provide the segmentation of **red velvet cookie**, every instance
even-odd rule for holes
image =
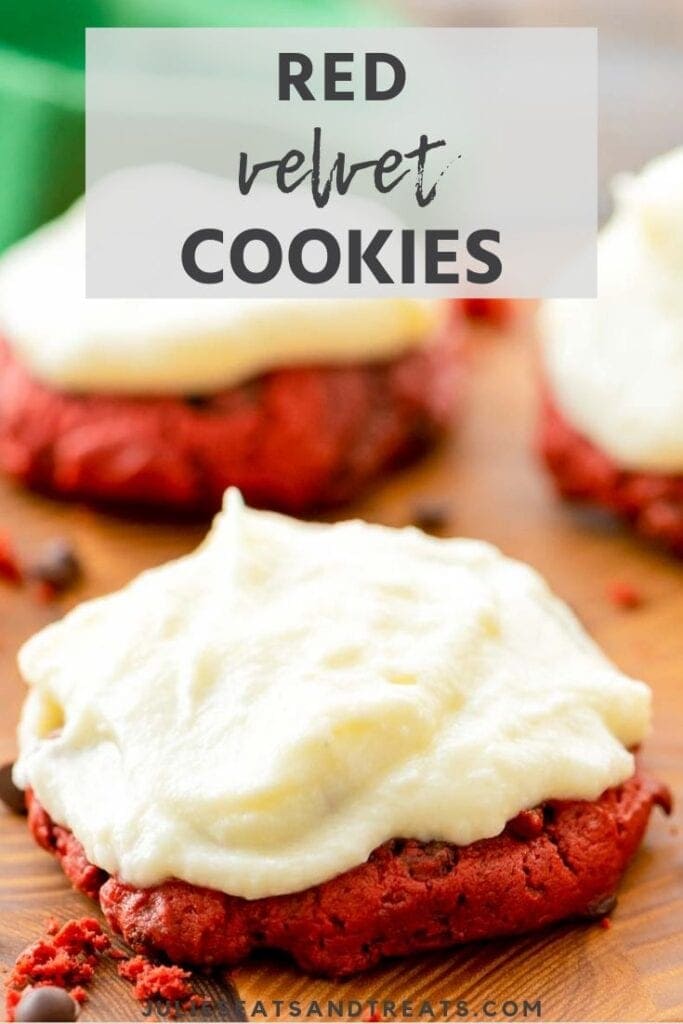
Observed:
[[[129,886],[90,865],[77,838],[54,823],[29,793],[29,825],[37,841],[60,860],[64,871],[77,888],[99,901],[109,923],[136,951],[162,953],[174,961],[199,966],[234,964],[258,948],[277,948],[290,954],[302,968],[317,974],[340,977],[373,967],[384,957],[404,955],[485,938],[527,932],[566,918],[603,916],[613,907],[615,890],[644,833],[653,805],[670,809],[669,791],[638,772],[621,786],[606,791],[597,801],[553,801],[517,816],[499,836],[461,847],[446,843],[396,839],[381,845],[363,864],[327,882],[291,895],[247,900],[174,880],[145,890]]]
[[[591,502],[619,515],[632,524],[638,533],[663,544],[679,555],[683,555],[683,475],[672,475],[650,472],[636,472],[623,469],[608,455],[573,427],[560,412],[550,396],[546,395],[543,402],[537,442],[539,451],[554,479],[558,492],[565,498],[576,501]]]
[[[270,372],[245,384],[202,397],[118,397],[60,392],[33,377],[14,356],[9,345],[0,345],[0,468],[29,486],[66,497],[195,511],[218,509],[225,488],[239,486],[248,503],[298,513],[350,500],[380,474],[419,452],[449,426],[460,389],[463,365],[458,329],[453,324],[429,345],[387,362],[293,368]]]

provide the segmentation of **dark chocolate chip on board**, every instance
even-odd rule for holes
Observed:
[[[615,894],[609,894],[596,900],[588,906],[586,913],[586,917],[598,920],[610,914],[615,908],[617,904],[617,898]]]
[[[446,501],[424,499],[413,506],[411,516],[413,524],[426,533],[437,533],[445,529],[449,524],[451,516],[451,509]]]
[[[32,578],[42,583],[46,583],[59,591],[64,590],[76,583],[81,575],[81,567],[80,562],[73,547],[66,539],[56,539],[47,545],[37,560],[30,566],[29,573]]]
[[[70,1022],[75,1021],[78,1015],[78,1005],[65,989],[54,986],[42,986],[42,987],[26,989],[15,1011],[15,1020],[21,1022]]]
[[[23,791],[16,786],[12,778],[12,771],[13,765],[10,763],[0,767],[0,801],[5,804],[7,808],[16,814],[26,814],[26,809],[25,796]]]

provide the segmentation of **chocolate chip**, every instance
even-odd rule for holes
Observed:
[[[585,916],[592,919],[600,919],[611,913],[617,905],[617,897],[613,893],[599,898],[592,902],[586,909]]]
[[[15,1011],[15,1020],[21,1022],[71,1022],[77,1019],[79,1007],[76,1002],[65,989],[54,986],[44,986],[36,988],[26,989]]]
[[[67,541],[63,539],[56,539],[47,545],[36,562],[31,565],[29,572],[31,577],[41,583],[47,584],[59,591],[66,589],[74,584],[79,578],[81,574],[81,566],[73,546]]]
[[[448,526],[451,514],[451,510],[447,502],[435,500],[425,500],[417,503],[413,506],[411,518],[414,525],[425,532],[430,533],[438,533]]]
[[[0,801],[6,805],[9,810],[16,814],[22,814],[26,813],[26,805],[24,792],[16,786],[12,778],[12,771],[13,765],[11,763],[3,765],[0,769]]]

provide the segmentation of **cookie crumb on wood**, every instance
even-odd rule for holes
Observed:
[[[80,1005],[86,998],[85,988],[92,980],[101,955],[109,948],[110,941],[96,919],[88,917],[69,920],[60,926],[53,916],[47,920],[47,933],[22,952],[18,957],[6,983],[6,1019],[11,1022],[15,1020],[18,1008],[26,989],[34,990],[44,987],[64,989]]]
[[[634,609],[642,606],[644,599],[642,593],[634,586],[626,581],[620,580],[612,580],[607,587],[607,595],[612,604],[619,608],[628,609]]]
[[[205,1000],[194,992],[191,983],[192,973],[174,965],[163,965],[154,963],[142,955],[138,955],[120,962],[117,969],[120,977],[134,984],[133,995],[137,1000],[143,1002],[149,1000],[158,999],[170,1005],[167,1016],[175,1017],[174,1006],[186,1011],[203,1006]]]
[[[9,583],[18,584],[22,581],[23,574],[13,545],[7,533],[0,530],[0,579],[4,580]]]

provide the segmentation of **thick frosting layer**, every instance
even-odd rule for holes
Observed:
[[[31,688],[22,716],[16,782],[32,787],[55,821],[72,828],[93,863],[143,887],[171,876],[249,898],[299,891],[362,863],[375,846],[394,836],[463,843],[497,835],[515,814],[548,798],[593,798],[633,774],[631,747],[643,738],[649,721],[650,689],[615,670],[535,572],[480,541],[434,539],[413,528],[397,530],[353,520],[335,525],[307,524],[271,513],[248,511],[233,490],[204,544],[189,556],[143,574],[118,593],[86,603],[30,640],[20,652],[21,672]]]
[[[683,472],[683,147],[650,163],[639,176],[618,178],[615,187],[616,212],[600,236],[598,253],[599,293],[598,300],[556,300],[545,303],[540,314],[547,374],[555,400],[572,424],[627,469],[673,473]]]
[[[79,201],[70,211],[16,245],[0,261],[0,330],[32,372],[45,381],[66,390],[108,393],[208,393],[242,382],[268,370],[302,364],[385,360],[428,341],[445,316],[443,304],[419,299],[186,299],[114,300],[85,298],[85,206]]]

